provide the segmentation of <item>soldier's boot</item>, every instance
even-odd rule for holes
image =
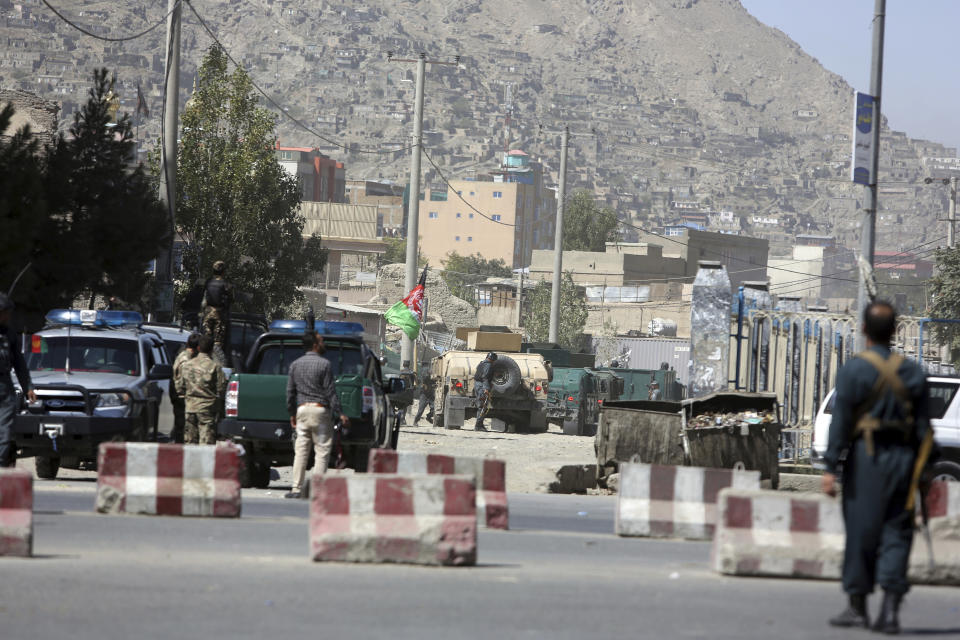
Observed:
[[[869,628],[869,622],[867,610],[866,595],[860,594],[850,594],[848,607],[835,617],[829,620],[829,625],[837,627],[856,627]]]
[[[880,612],[874,623],[872,630],[876,632],[893,635],[900,633],[899,616],[899,610],[902,599],[902,595],[885,591],[884,594]]]

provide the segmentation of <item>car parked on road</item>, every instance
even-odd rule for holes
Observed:
[[[960,396],[960,378],[952,377],[930,376],[928,380],[930,401],[929,406],[931,422],[934,428],[934,437],[941,449],[941,459],[933,466],[936,478],[960,482]],[[828,395],[821,405],[815,420],[811,459],[814,465],[822,468],[824,455],[828,446],[829,431],[835,397],[835,388]]]
[[[26,359],[38,400],[35,404],[22,402],[13,428],[19,457],[35,457],[36,474],[43,479],[54,479],[60,468],[95,468],[99,444],[108,441],[142,441],[156,439],[160,422],[161,404],[173,370],[163,340],[155,333],[143,330],[141,314],[128,311],[60,310],[47,313],[45,329],[32,335]]]

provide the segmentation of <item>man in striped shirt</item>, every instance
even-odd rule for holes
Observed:
[[[333,417],[339,415],[341,424],[347,425],[350,420],[341,411],[330,362],[321,355],[325,352],[323,338],[313,330],[304,333],[304,346],[308,351],[290,365],[286,392],[287,407],[291,423],[296,432],[292,487],[286,498],[300,498],[311,444],[315,454],[315,473],[325,473],[331,451],[333,434]]]

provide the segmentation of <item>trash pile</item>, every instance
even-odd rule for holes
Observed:
[[[768,424],[778,422],[775,412],[753,411],[742,411],[729,413],[717,412],[713,413],[709,412],[691,417],[687,423],[688,428],[718,428],[741,427],[756,424]]]

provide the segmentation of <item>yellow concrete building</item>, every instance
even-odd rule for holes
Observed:
[[[512,151],[508,156],[507,166],[490,181],[451,180],[452,189],[444,192],[426,190],[419,205],[419,230],[421,253],[431,264],[440,265],[447,255],[453,252],[463,255],[479,254],[487,259],[501,259],[512,268],[529,266],[533,250],[553,248],[556,211],[556,192],[543,186],[539,167],[529,163],[522,152]],[[512,161],[518,170],[510,170]]]

